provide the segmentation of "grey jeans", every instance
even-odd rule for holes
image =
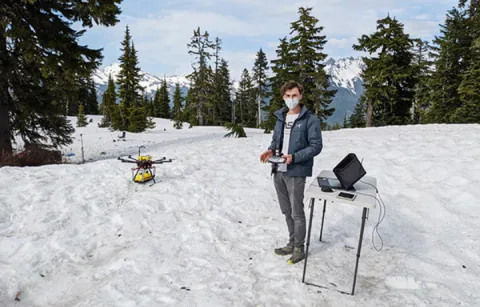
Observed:
[[[274,174],[274,184],[277,194],[281,211],[285,216],[288,229],[290,242],[296,247],[303,247],[305,242],[306,228],[306,222],[304,210],[304,204],[303,202],[306,177],[292,177],[286,176],[284,172],[279,171]]]

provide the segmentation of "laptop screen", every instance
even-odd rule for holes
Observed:
[[[318,183],[320,187],[327,187],[336,188],[340,188],[342,187],[341,184],[339,180],[335,178],[330,178],[318,177]]]

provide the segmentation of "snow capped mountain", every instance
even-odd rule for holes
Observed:
[[[326,63],[326,69],[327,73],[331,76],[331,80],[334,85],[339,88],[344,88],[351,91],[355,95],[357,91],[357,85],[362,82],[360,74],[365,65],[360,57],[350,57],[336,60],[330,58]]]
[[[361,78],[359,76],[364,66],[363,61],[358,57],[347,57],[349,58],[336,59],[330,58],[326,63],[326,71],[331,77],[332,85],[338,88],[343,88],[349,90],[355,95],[358,89],[358,84],[362,82]],[[117,62],[111,65],[96,71],[94,75],[94,82],[100,87],[103,85],[107,86],[109,73],[116,82],[118,74],[120,71],[120,64]],[[144,72],[141,73],[144,74],[140,85],[144,87],[147,94],[153,94],[161,84],[163,77]],[[167,83],[171,87],[173,88],[177,82],[183,87],[188,88],[190,83],[188,79],[184,76],[165,76]],[[234,87],[238,86],[238,81],[234,83]]]
[[[360,77],[360,73],[364,67],[364,63],[360,57],[349,57],[347,58],[335,59],[331,58],[326,61],[326,71],[331,77],[331,82],[332,88],[336,89],[337,93],[333,100],[331,106],[335,108],[335,113],[326,121],[330,124],[339,123],[343,123],[344,115],[349,116],[352,112],[360,97],[363,92],[363,83]],[[148,97],[152,97],[160,86],[164,78],[165,78],[169,87],[171,96],[173,96],[175,85],[178,82],[181,88],[182,94],[186,94],[190,85],[190,81],[184,76],[158,76],[148,73],[142,71],[143,77],[140,84],[145,88],[145,93]],[[115,82],[120,71],[120,65],[118,62],[96,71],[93,78],[97,86],[97,91],[99,102],[101,101],[103,93],[107,89],[109,75],[111,74]],[[239,82],[235,81],[233,85],[234,90],[238,89]]]
[[[347,57],[349,58],[336,59],[330,58],[326,63],[326,71],[331,77],[331,86],[338,91],[337,92],[331,104],[331,107],[335,108],[334,114],[327,119],[327,123],[332,124],[338,123],[342,126],[345,116],[349,117],[352,114],[355,107],[364,91],[363,84],[360,74],[365,65],[360,57]]]
[[[120,64],[117,62],[113,64],[102,69],[98,69],[94,74],[93,78],[99,92],[101,92],[97,94],[103,93],[106,89],[108,82],[109,75],[111,74],[115,82],[117,81],[117,78],[120,71]],[[155,75],[148,73],[142,71],[143,77],[140,83],[141,86],[145,88],[145,93],[149,96],[153,95],[159,87],[160,87],[164,77],[155,76]],[[180,87],[184,89],[189,87],[190,81],[184,76],[165,76],[166,81],[169,86],[172,93],[176,83],[179,83]]]

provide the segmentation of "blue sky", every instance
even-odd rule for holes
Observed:
[[[313,7],[312,12],[323,28],[328,41],[324,51],[331,57],[337,58],[362,55],[351,48],[362,34],[375,32],[376,20],[385,17],[387,13],[395,17],[405,25],[406,32],[415,37],[431,40],[439,31],[439,24],[443,23],[447,10],[458,4],[457,0],[310,0],[303,1],[291,0],[133,0],[124,0],[121,6],[122,12],[119,23],[114,27],[95,27],[87,31],[80,42],[94,48],[103,48],[104,59],[102,67],[116,62],[120,54],[120,43],[123,39],[125,27],[128,23],[139,55],[140,67],[144,71],[158,75],[183,75],[190,72],[193,59],[188,53],[187,45],[197,26],[209,32],[212,40],[218,36],[223,42],[221,54],[230,64],[232,78],[238,79],[244,67],[251,71],[257,51],[261,48],[266,52],[268,61],[274,59],[279,39],[290,34],[290,23],[297,19],[298,6]]]

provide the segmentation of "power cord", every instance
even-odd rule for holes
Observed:
[[[366,195],[375,198],[377,203],[379,204],[380,211],[379,214],[378,222],[377,223],[374,227],[372,233],[372,243],[374,247],[377,251],[381,251],[383,248],[383,239],[380,234],[378,230],[381,223],[384,219],[386,214],[386,207],[380,194],[378,188],[373,185],[364,181],[360,180],[359,181],[365,184],[367,184],[375,188],[376,192],[379,196],[380,200],[376,197],[371,195],[355,192],[358,194]],[[375,232],[376,232],[381,241],[381,248],[380,246],[379,250],[375,244],[375,241],[374,236]],[[382,214],[382,208],[383,210],[383,217]]]

